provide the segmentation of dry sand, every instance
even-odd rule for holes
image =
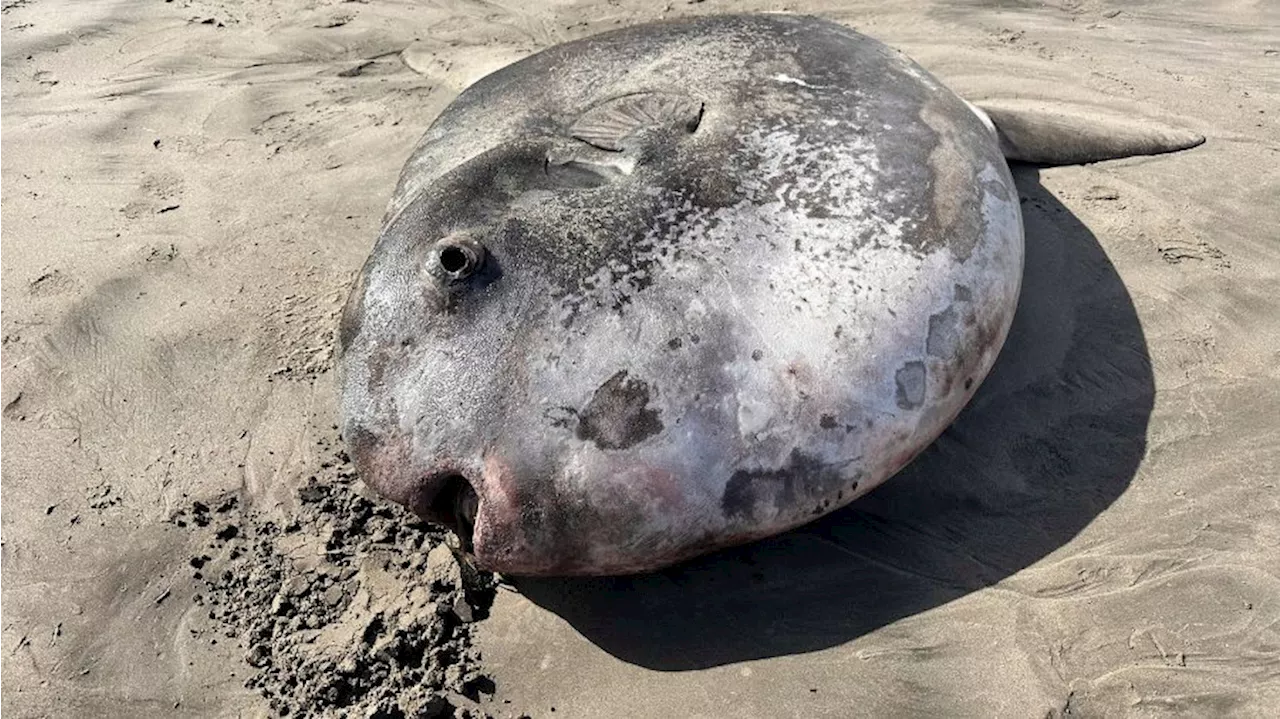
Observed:
[[[255,716],[271,711],[262,685],[320,699],[325,670],[387,677],[354,700],[361,716],[395,716],[378,691],[436,711],[440,695],[464,711],[531,717],[674,716],[1275,716],[1280,703],[1280,75],[1280,5],[1265,1],[1110,2],[719,2],[305,2],[5,0],[3,8],[3,709],[6,716]],[[905,50],[967,97],[1060,98],[1160,119],[1207,135],[1207,145],[1178,155],[1018,173],[1029,240],[1026,286],[1011,341],[977,401],[915,465],[861,502],[804,530],[652,576],[614,580],[521,582],[499,590],[490,611],[482,579],[423,555],[441,539],[360,495],[343,465],[334,427],[331,331],[348,283],[368,252],[401,164],[429,122],[468,81],[513,58],[560,41],[661,16],[781,7],[833,17]]]

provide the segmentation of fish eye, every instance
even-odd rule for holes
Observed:
[[[478,271],[484,262],[485,251],[482,245],[468,238],[451,237],[439,242],[436,248],[436,259],[443,274],[450,282],[456,282],[464,280]]]
[[[448,246],[441,250],[440,255],[440,262],[445,271],[451,274],[459,273],[465,270],[470,260],[465,251],[458,247]]]

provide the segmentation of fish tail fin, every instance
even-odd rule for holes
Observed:
[[[1043,165],[1064,165],[1081,164],[1141,155],[1155,155],[1193,148],[1206,142],[1203,135],[1139,117],[1119,115],[1083,105],[1021,100],[992,100],[970,105],[988,127],[996,133],[1002,151],[1008,160]]]

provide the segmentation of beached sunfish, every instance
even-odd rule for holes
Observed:
[[[457,531],[481,567],[517,575],[619,574],[651,570],[719,548],[777,534],[843,507],[894,475],[943,431],[972,396],[997,357],[1017,304],[1024,255],[1019,200],[1005,158],[1064,164],[1185,148],[1203,141],[1191,133],[1145,126],[1082,128],[1034,109],[971,107],[900,52],[837,24],[809,16],[772,15],[707,17],[635,26],[551,47],[488,75],[467,89],[436,119],[404,168],[380,236],[351,294],[338,330],[342,433],[360,477],[377,492]]]

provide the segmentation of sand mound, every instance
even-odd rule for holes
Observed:
[[[276,517],[245,509],[235,494],[192,504],[175,514],[173,525],[194,530],[207,542],[190,559],[191,577],[201,587],[191,600],[207,609],[208,628],[189,628],[191,635],[214,644],[231,639],[256,671],[245,685],[259,691],[277,715],[297,717],[361,716],[382,719],[488,716],[474,704],[495,691],[492,679],[481,670],[479,653],[471,645],[471,624],[486,617],[497,585],[493,575],[476,571],[455,556],[450,534],[415,520],[402,510],[359,494],[346,456],[339,452],[298,490],[295,509]]]

